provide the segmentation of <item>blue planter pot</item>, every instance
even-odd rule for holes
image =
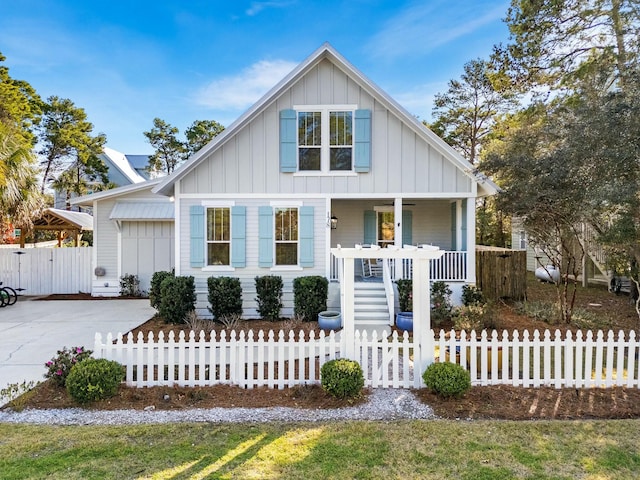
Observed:
[[[413,331],[413,312],[399,312],[396,317],[396,326],[400,329],[411,332]]]
[[[326,330],[338,330],[342,328],[342,321],[340,312],[332,311],[323,311],[318,314],[318,322],[319,328]]]

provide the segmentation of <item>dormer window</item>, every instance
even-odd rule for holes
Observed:
[[[297,112],[298,142],[298,171],[304,172],[315,171],[320,172],[343,171],[353,171],[353,121],[355,108],[351,107],[298,107]]]

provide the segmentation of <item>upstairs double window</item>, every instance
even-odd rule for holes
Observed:
[[[279,136],[280,144],[280,173],[296,173],[302,175],[341,175],[348,176],[358,173],[370,173],[372,154],[371,140],[372,130],[372,111],[367,109],[358,109],[353,105],[304,105],[289,109],[280,110],[280,120]]]
[[[323,172],[332,171],[353,171],[353,124],[354,110],[313,109],[297,111],[298,151],[298,171],[306,172],[313,171]]]

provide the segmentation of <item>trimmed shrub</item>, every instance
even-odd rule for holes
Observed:
[[[258,304],[258,312],[263,319],[271,321],[277,321],[280,317],[280,312],[283,306],[282,301],[283,282],[281,276],[257,276],[255,282],[257,296],[256,300]]]
[[[443,398],[456,397],[460,397],[466,393],[471,387],[470,373],[460,365],[449,362],[440,362],[429,365],[425,371],[422,377],[427,387]]]
[[[242,315],[242,288],[239,278],[223,277],[210,277],[207,279],[208,293],[208,300],[210,304],[208,308],[216,321],[220,321],[224,317],[232,315]]]
[[[452,291],[444,281],[435,281],[431,287],[431,319],[434,325],[438,325],[451,317],[453,306],[452,307],[451,297]]]
[[[118,387],[124,378],[125,373],[122,365],[117,362],[104,359],[95,359],[91,358],[76,365],[72,368],[67,378],[66,387],[69,394],[73,399],[79,403],[83,404],[112,397],[117,393]]]
[[[396,281],[398,289],[398,293],[399,307],[401,312],[413,312],[413,306],[412,297],[413,293],[412,289],[413,287],[411,279],[400,279]]]
[[[316,321],[320,312],[327,310],[328,281],[325,277],[319,276],[304,276],[293,279],[294,304],[294,315],[300,316],[306,321]]]
[[[69,348],[65,347],[61,350],[57,350],[57,355],[44,364],[47,369],[44,377],[48,379],[52,379],[58,386],[64,386],[67,378],[73,366],[91,357],[92,350],[87,350],[82,346]]]
[[[321,369],[321,384],[323,389],[332,395],[337,398],[353,398],[358,396],[364,386],[364,378],[362,368],[356,361],[345,359],[337,359],[326,362]]]
[[[481,306],[485,304],[486,300],[480,288],[476,286],[472,285],[463,285],[462,290],[462,294],[461,299],[464,306]]]
[[[120,277],[120,296],[126,296],[141,297],[143,293],[140,288],[140,283],[138,275],[132,274],[126,274]]]
[[[184,322],[188,313],[194,310],[197,298],[195,291],[195,282],[193,276],[167,276],[161,283],[160,287],[161,297],[159,308],[159,313],[166,323],[178,324]]]
[[[151,307],[159,310],[160,305],[161,301],[161,284],[164,279],[168,277],[174,277],[173,271],[159,271],[153,273],[150,283],[149,298]]]

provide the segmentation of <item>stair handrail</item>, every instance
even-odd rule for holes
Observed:
[[[390,265],[391,259],[383,259],[383,282],[385,289],[388,310],[389,312],[389,325],[392,326],[394,325],[395,307],[395,294],[391,277],[391,270]]]

